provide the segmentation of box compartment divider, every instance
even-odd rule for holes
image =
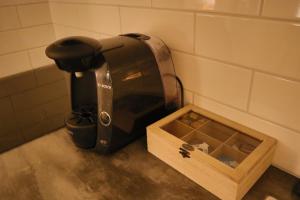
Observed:
[[[193,131],[194,131],[194,129],[182,123],[177,120],[174,120],[174,121],[162,127],[161,128],[171,134],[179,138],[183,137],[184,136]]]

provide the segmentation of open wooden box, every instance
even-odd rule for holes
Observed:
[[[225,200],[232,200],[241,199],[248,191],[270,165],[275,150],[276,140],[259,132],[195,106],[189,105],[147,127],[147,135],[148,151],[209,191],[218,197]]]

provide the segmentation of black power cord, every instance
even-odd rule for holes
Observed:
[[[165,74],[162,76],[169,76],[176,79],[176,82],[178,82],[180,89],[181,96],[180,99],[180,108],[184,107],[184,90],[182,82],[178,76],[171,74]],[[177,89],[177,84],[176,86],[176,91]]]
[[[293,189],[293,193],[300,197],[300,180],[298,180],[298,181],[295,185]]]
[[[183,85],[181,81],[178,76],[174,77],[176,78],[176,80],[179,84],[181,92],[181,100],[180,98],[181,102],[181,106],[180,104],[181,108],[184,107],[184,90]]]

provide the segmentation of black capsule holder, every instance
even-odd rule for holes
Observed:
[[[87,149],[94,148],[96,144],[97,134],[97,107],[95,106],[85,105],[78,108],[73,110],[73,111],[66,119],[65,123],[69,133],[71,134],[74,141],[77,146],[81,148]]]

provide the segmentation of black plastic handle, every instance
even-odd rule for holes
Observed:
[[[60,69],[70,72],[81,72],[98,67],[100,63],[104,61],[104,59],[101,53],[102,46],[99,41],[91,38],[79,36],[70,37],[61,39],[53,43],[47,47],[45,52],[48,57],[55,60],[56,63]]]

